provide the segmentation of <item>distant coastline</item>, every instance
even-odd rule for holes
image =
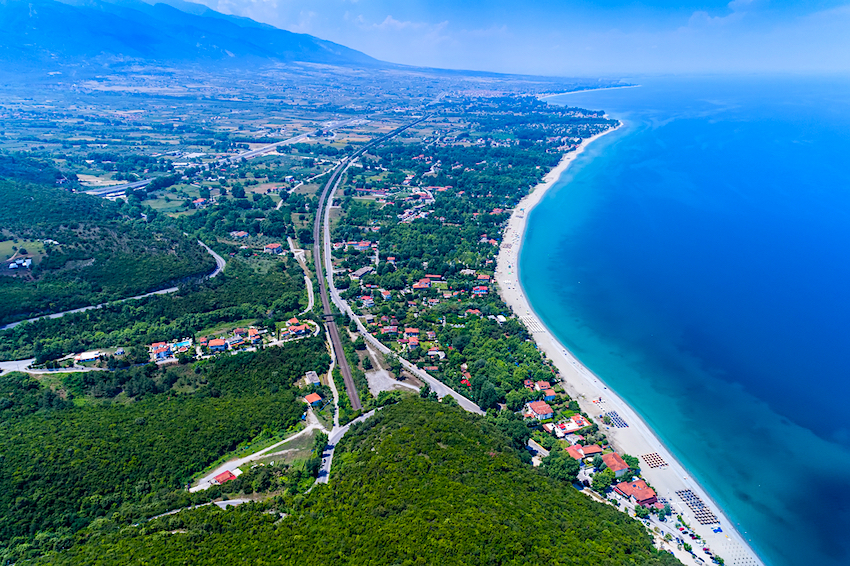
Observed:
[[[722,510],[665,446],[654,432],[633,409],[575,357],[543,322],[528,300],[519,278],[519,259],[530,212],[537,206],[548,191],[590,143],[623,127],[622,121],[618,126],[585,140],[576,151],[566,154],[559,163],[530,194],[523,199],[513,211],[503,236],[503,242],[497,259],[496,278],[502,298],[526,326],[540,349],[558,368],[564,387],[586,413],[596,417],[602,413],[614,410],[630,425],[626,428],[605,427],[606,433],[619,452],[639,456],[655,453],[668,465],[657,469],[646,467],[641,471],[660,496],[666,497],[677,512],[687,519],[693,531],[701,535],[715,553],[731,563],[731,558],[745,556],[750,564],[763,566],[763,562],[746,542]],[[719,519],[722,533],[715,533],[710,525],[699,525],[692,511],[673,494],[682,490],[689,490],[703,501]],[[672,545],[673,553],[687,564],[698,564],[694,560]]]
[[[633,88],[637,88],[642,85],[637,84],[635,85],[626,85],[610,87],[603,87],[587,89],[582,89],[578,90],[547,94],[538,96],[538,100],[543,100],[549,98],[573,94],[607,90],[612,90]]]

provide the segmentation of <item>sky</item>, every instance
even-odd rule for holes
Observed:
[[[581,0],[193,0],[225,13],[249,17],[290,31],[306,33],[351,47],[381,60],[418,66],[560,76],[586,76],[682,73],[850,73],[850,0],[754,0],[669,2],[663,0],[594,2]]]

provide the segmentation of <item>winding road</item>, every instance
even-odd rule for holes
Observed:
[[[165,289],[117,300],[79,308],[36,317],[20,321],[10,323],[0,327],[0,331],[11,329],[23,323],[34,322],[45,318],[52,319],[59,318],[68,314],[83,312],[94,309],[98,309],[110,304],[114,304],[141,299],[157,295],[161,295],[173,293],[179,290],[179,287],[171,287]],[[215,278],[224,268],[226,263],[224,259],[205,244],[198,239],[198,243],[214,258],[217,267],[206,278]]]

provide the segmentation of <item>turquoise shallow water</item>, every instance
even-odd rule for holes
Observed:
[[[721,506],[769,565],[850,565],[850,205],[850,80],[831,78],[710,78],[643,79],[641,88],[589,92],[550,99],[554,103],[604,110],[627,125],[590,146],[532,212],[520,259],[521,282],[536,311],[564,344],[636,409]]]

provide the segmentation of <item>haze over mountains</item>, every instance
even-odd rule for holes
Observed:
[[[245,66],[259,63],[302,62],[365,67],[386,65],[358,51],[308,35],[289,32],[245,18],[225,15],[196,4],[173,0],[169,3],[150,4],[137,0],[71,0],[64,2],[49,0],[0,0],[0,60],[21,66],[91,62],[107,64],[159,61],[174,64],[221,64],[229,66]]]

